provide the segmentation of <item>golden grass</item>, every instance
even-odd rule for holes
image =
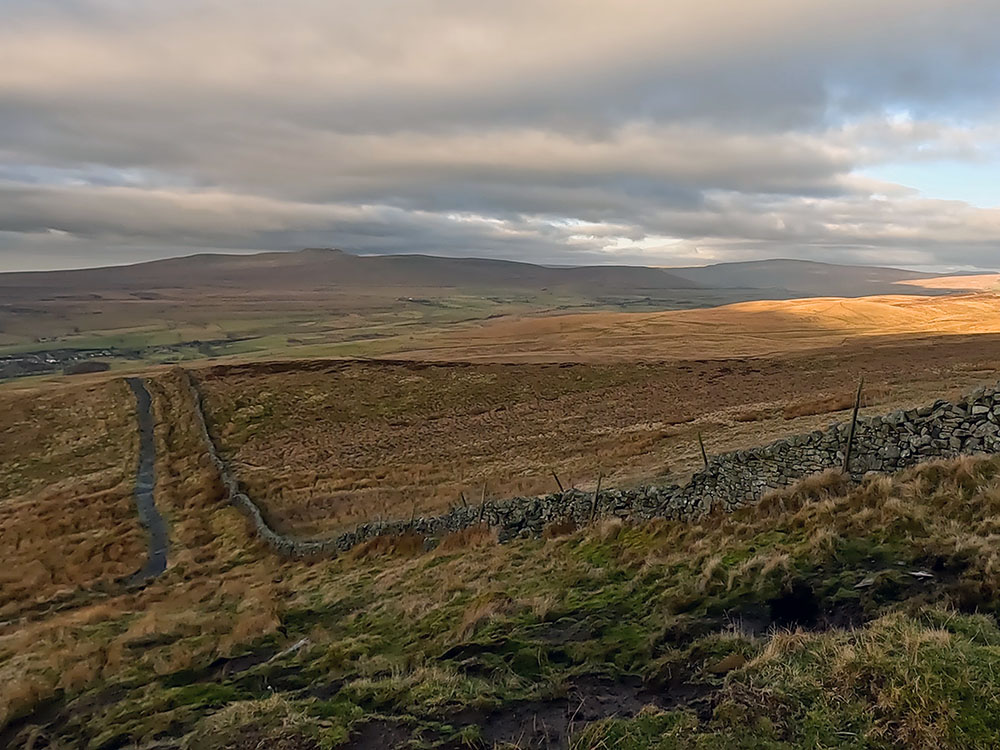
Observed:
[[[44,507],[53,517],[16,513],[17,522],[30,526],[32,517],[41,519],[38,534],[61,540],[62,549],[40,550],[45,544],[20,542],[5,558],[12,575],[5,613],[16,620],[24,612],[32,616],[14,624],[0,623],[0,724],[60,688],[72,692],[99,679],[125,672],[167,674],[227,653],[278,628],[277,610],[289,591],[282,578],[286,565],[268,556],[248,533],[243,517],[223,500],[213,468],[207,460],[186,397],[186,384],[174,373],[149,382],[157,418],[157,503],[171,526],[170,564],[165,575],[143,590],[130,593],[119,587],[106,587],[98,600],[71,597],[60,607],[32,614],[31,603],[59,586],[68,595],[78,594],[87,577],[76,575],[74,565],[60,565],[73,556],[75,536],[58,537],[65,498],[55,492],[49,505],[25,499],[30,508]],[[97,542],[107,536],[123,546],[129,537],[100,514],[117,494],[111,490],[85,497],[63,524],[94,523],[88,530],[97,539],[83,548],[95,556],[83,561],[91,573],[97,570],[101,550],[111,551],[113,545],[100,546]],[[42,583],[32,599],[25,584],[13,581],[34,571]],[[130,496],[121,494],[134,525],[138,527]],[[131,574],[144,557],[136,553],[135,560],[120,567]],[[144,539],[137,533],[135,552],[143,552]],[[4,532],[0,545],[16,538]]]
[[[484,524],[481,524],[450,533],[443,538],[437,548],[440,553],[447,553],[494,544],[498,543],[497,532]]]
[[[563,519],[565,520],[556,521],[547,525],[543,531],[543,537],[547,539],[555,539],[575,532],[577,528],[577,524],[571,519]]]
[[[360,590],[371,596],[362,621],[403,622],[457,605],[459,613],[441,619],[451,639],[466,639],[493,623],[527,611],[539,617],[562,610],[576,584],[589,591],[609,574],[607,566],[588,562],[585,551],[594,544],[637,575],[612,583],[626,592],[644,578],[642,571],[701,570],[700,591],[721,593],[732,589],[736,580],[719,553],[730,545],[744,545],[776,527],[808,530],[807,543],[820,548],[832,539],[862,538],[873,528],[911,529],[941,554],[970,554],[988,570],[998,570],[1000,555],[996,542],[1000,503],[995,461],[970,458],[929,464],[893,479],[880,477],[850,491],[836,471],[812,478],[789,490],[770,495],[750,512],[713,516],[693,525],[658,520],[639,529],[610,518],[569,536],[521,545],[496,545],[486,530],[470,530],[428,554],[413,548],[385,563],[366,559],[372,555],[306,564],[280,562],[247,537],[238,513],[211,493],[210,470],[190,425],[180,421],[171,429],[158,429],[165,479],[157,497],[166,509],[184,508],[192,519],[175,527],[183,559],[171,567],[164,578],[146,589],[60,612],[18,628],[0,629],[0,722],[62,688],[72,692],[103,679],[169,674],[241,652],[247,644],[276,632],[286,611],[344,601]],[[389,658],[374,652],[358,667],[374,677],[358,679],[357,689],[390,683],[420,696],[422,680],[457,691],[469,687],[463,676],[418,661],[402,672]],[[787,555],[762,550],[736,566],[737,577],[763,583],[790,576]],[[154,388],[158,409],[171,409],[183,393],[180,382],[164,377]],[[263,707],[248,703],[218,716],[219,728],[236,726]],[[779,636],[771,648],[775,657],[794,648],[794,637]],[[192,487],[207,488],[194,502],[177,494]],[[332,666],[347,643],[327,643]],[[378,555],[391,553],[400,540],[384,539]],[[846,652],[839,655],[846,675],[854,662]],[[312,628],[309,638],[324,639],[322,628]],[[523,577],[531,575],[529,584],[517,590]],[[976,492],[974,506],[962,498]],[[214,529],[210,536],[198,532],[197,527]]]
[[[852,407],[858,373],[865,373],[864,405],[879,412],[918,406],[941,397],[954,397],[996,375],[1000,338],[947,343],[937,341],[885,349],[854,349],[788,358],[710,362],[603,364],[475,364],[302,362],[219,368],[198,372],[214,437],[240,480],[278,530],[301,537],[326,537],[365,521],[444,512],[461,502],[478,503],[485,483],[489,499],[554,492],[554,470],[564,486],[593,490],[601,473],[606,487],[653,481],[680,483],[701,464],[698,433],[711,455],[829,426],[829,414]]]
[[[962,335],[1000,332],[1000,296],[991,292],[942,296],[892,295],[851,298],[817,298],[755,301],[708,308],[648,313],[578,313],[555,316],[507,318],[436,336],[432,347],[404,351],[407,358],[532,362],[545,361],[648,360],[764,356],[837,346],[847,338],[898,337],[917,335]]]
[[[363,560],[375,557],[390,556],[410,557],[420,554],[424,548],[424,538],[414,533],[403,533],[405,534],[376,536],[357,545],[347,553],[350,560]]]
[[[0,464],[0,485],[10,492],[0,502],[0,583],[0,619],[14,617],[27,608],[40,607],[54,599],[71,597],[76,591],[99,584],[107,586],[139,569],[145,557],[145,538],[137,519],[132,495],[138,443],[134,418],[134,400],[123,382],[118,381],[96,386],[62,388],[12,399],[9,394],[1,395],[6,411],[0,411],[0,452],[8,451],[11,459]]]
[[[135,469],[128,464],[134,456],[137,443],[133,399],[123,381],[115,380],[89,385],[66,385],[33,390],[26,394],[15,391],[0,391],[0,495],[0,504],[5,499],[61,482],[85,480],[86,476],[113,468],[124,473]]]
[[[1000,290],[1000,274],[982,274],[980,275],[967,275],[947,276],[924,279],[901,281],[897,283],[918,287],[932,289],[941,289],[961,291],[995,291]]]
[[[0,551],[4,564],[0,571],[0,617],[12,617],[28,603],[42,603],[62,592],[69,592],[101,582],[109,584],[138,570],[145,558],[145,538],[135,514],[131,485],[112,475],[104,480],[111,486],[89,492],[81,492],[80,488],[61,488],[10,499],[0,506]]]
[[[208,401],[224,432],[223,443],[248,486],[255,466],[270,467],[297,497],[320,497],[334,486],[354,501],[354,483],[374,490],[430,462],[445,468],[406,485],[406,495],[389,499],[377,512],[406,516],[420,503],[420,489],[445,487],[447,502],[457,502],[460,487],[475,501],[482,475],[512,476],[510,484],[552,489],[551,467],[569,484],[581,476],[594,478],[599,462],[640,469],[673,457],[680,445],[697,457],[693,431],[705,428],[710,450],[757,435],[821,424],[821,420],[784,422],[780,408],[817,392],[849,388],[852,376],[835,370],[826,359],[773,362],[688,363],[678,366],[479,368],[436,369],[351,365],[351,378],[332,370],[273,374],[253,370],[207,379]],[[0,626],[0,722],[62,688],[71,693],[98,680],[133,675],[166,674],[231,654],[280,627],[280,613],[336,571],[336,584],[396,591],[427,559],[411,540],[385,539],[349,561],[282,563],[249,535],[243,517],[225,502],[195,424],[184,381],[174,372],[150,383],[157,417],[157,502],[171,524],[171,565],[164,577],[141,592],[112,591],[47,611],[30,608],[64,590],[71,594],[129,564],[128,532],[107,519],[132,507],[127,481],[134,469],[134,425],[118,470],[90,471],[90,456],[66,471],[87,473],[50,484],[6,473],[12,483],[27,481],[28,491],[0,502],[1,542],[11,588],[3,619],[25,620]],[[712,517],[697,525],[651,524],[649,533],[663,537],[651,547],[620,550],[639,565],[691,563],[703,571],[703,590],[728,590],[735,582],[717,556],[729,538],[764,533],[781,513],[811,531],[807,543],[821,550],[839,539],[865,535],[873,524],[905,523],[919,530],[935,512],[947,519],[941,548],[976,556],[990,572],[1000,573],[996,539],[1000,531],[1000,489],[985,485],[979,460],[927,466],[902,480],[874,479],[849,495],[837,474],[818,477],[765,499],[751,514]],[[482,530],[469,530],[445,541],[436,553],[445,561],[433,570],[435,602],[423,591],[399,597],[399,612],[422,613],[460,596],[471,602],[456,627],[471,632],[509,611],[557,612],[561,593],[532,591],[508,603],[505,583],[490,573],[510,565],[516,554]],[[860,354],[874,381],[888,387],[885,404],[924,402],[947,381],[954,387],[978,379],[994,352],[979,343],[935,371],[913,365],[942,354],[936,348],[900,359],[898,352]],[[606,520],[568,540],[554,533],[544,547],[553,552],[572,542],[629,538],[621,521]],[[788,575],[782,556],[761,554],[744,563],[741,573],[764,580]],[[946,498],[980,486],[975,519]],[[687,432],[673,432],[661,423],[688,410],[699,414]],[[730,416],[749,407],[771,416],[743,427]],[[373,581],[366,557],[396,556]],[[371,518],[372,507],[362,505],[333,520]],[[351,456],[361,464],[345,481],[342,470]],[[597,580],[607,572],[595,566],[576,573]],[[121,389],[123,414],[132,412],[132,400]],[[33,445],[61,445],[41,433]],[[498,478],[489,491],[497,494],[509,486]],[[391,398],[401,389],[411,394],[410,401]],[[544,554],[533,565],[553,565]],[[59,420],[40,417],[54,430]],[[320,518],[329,506],[317,501]],[[231,418],[244,409],[249,420]]]
[[[474,601],[465,609],[454,636],[459,640],[466,640],[481,626],[498,617],[509,613],[515,609],[515,603],[510,597],[500,594],[491,594]]]
[[[289,735],[297,728],[309,725],[308,716],[284,697],[276,694],[264,699],[238,702],[225,707],[202,722],[192,740],[194,748],[228,750],[236,744],[241,747],[272,748],[279,750],[300,750],[303,746],[300,739]],[[245,733],[249,734],[241,744],[241,737]]]
[[[800,417],[827,414],[852,409],[857,397],[857,392],[845,392],[833,394],[791,403],[782,410],[782,415],[787,421]],[[862,407],[874,406],[885,398],[885,394],[869,387],[863,390],[860,403]]]

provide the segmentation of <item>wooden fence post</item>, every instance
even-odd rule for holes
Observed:
[[[842,470],[844,474],[849,475],[849,469],[855,435],[858,416],[861,403],[862,393],[864,382],[864,377],[862,376],[859,381],[851,422],[848,435],[847,444],[845,448],[844,461]]]
[[[706,468],[708,467],[708,459],[701,432],[698,432],[697,435],[699,445],[702,458],[703,458],[703,463]]]
[[[560,493],[564,493],[565,491],[563,486],[558,476],[554,470],[551,473],[559,489]]]
[[[599,474],[599,476],[596,488],[592,505],[591,522],[593,522],[596,516],[597,511],[599,502],[599,496],[602,482],[603,478],[603,474]]]

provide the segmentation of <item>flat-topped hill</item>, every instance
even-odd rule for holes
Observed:
[[[58,271],[0,273],[0,287],[19,293],[27,291],[72,293],[110,291],[139,291],[177,289],[240,289],[246,291],[348,289],[356,292],[391,287],[398,288],[467,290],[498,289],[534,291],[556,289],[602,293],[639,294],[669,290],[765,290],[779,297],[823,296],[855,296],[912,292],[908,284],[919,284],[926,290],[934,289],[934,274],[900,269],[845,265],[781,259],[691,267],[668,268],[612,265],[551,266],[496,259],[409,254],[360,256],[333,249],[308,249],[295,252],[269,252],[253,254],[205,254],[111,267]],[[958,277],[951,277],[941,291],[979,288],[982,284],[972,275],[964,287]]]
[[[207,254],[115,267],[61,271],[0,274],[0,288],[77,291],[191,289],[237,289],[256,292],[298,290],[303,292],[342,289],[359,292],[390,287],[400,289],[510,289],[539,290],[545,288],[629,292],[698,288],[699,284],[665,270],[626,266],[549,267],[528,263],[480,258],[452,258],[421,255],[389,255],[359,256],[332,249],[309,249],[296,252],[275,252],[246,255]]]

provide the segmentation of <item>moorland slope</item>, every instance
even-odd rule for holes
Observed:
[[[136,588],[121,583],[145,561],[144,535],[133,503],[140,442],[149,444],[149,425],[137,423],[134,395],[111,373],[56,383],[28,382],[0,390],[0,708],[0,747],[320,750],[426,746],[442,748],[660,748],[991,748],[1000,732],[1000,597],[997,531],[1000,526],[1000,459],[963,457],[853,482],[833,471],[771,494],[753,507],[691,521],[552,523],[539,536],[500,543],[496,531],[476,526],[446,536],[431,550],[415,534],[371,539],[335,559],[291,560],[272,554],[226,498],[181,374],[162,369],[143,372],[154,419],[155,501],[166,522],[171,554],[162,575]],[[858,374],[867,376],[868,411],[916,406],[997,379],[1000,343],[995,294],[756,303],[676,313],[528,318],[481,325],[456,308],[432,322],[414,315],[399,329],[365,316],[337,319],[338,335],[382,337],[388,351],[426,352],[428,358],[466,357],[477,362],[305,360],[218,364],[198,370],[213,434],[241,484],[268,503],[268,517],[291,534],[317,533],[381,516],[402,517],[477,498],[485,480],[491,497],[553,490],[552,471],[588,490],[603,472],[606,486],[687,474],[699,463],[699,433],[711,454],[825,426],[851,405]],[[286,289],[289,306],[262,322],[259,300],[236,285],[220,295],[229,308],[186,290],[130,291],[38,299],[56,330],[99,314],[126,328],[130,344],[187,340],[212,326],[221,337],[266,332],[265,348],[287,352],[289,324],[302,336],[331,323],[294,284]],[[222,309],[240,310],[238,324],[210,317]],[[154,309],[169,326],[139,324]],[[191,319],[171,318],[183,298]],[[405,303],[439,311],[425,299]]]
[[[935,288],[933,275],[923,272],[872,266],[855,266],[787,259],[723,263],[697,267],[670,268],[671,273],[705,287],[786,290],[793,292],[795,296],[844,296],[848,297],[906,293],[901,284],[919,284],[927,289]],[[978,288],[973,286],[954,286],[941,288],[962,289]],[[953,277],[953,284],[961,284],[961,277]],[[967,277],[972,283],[973,277]]]
[[[314,250],[249,255],[201,255],[112,268],[0,274],[0,379],[108,364],[116,368],[163,362],[223,357],[383,356],[438,346],[438,335],[463,335],[471,325],[497,319],[542,318],[573,311],[645,312],[710,308],[750,300],[782,300],[836,294],[852,297],[885,293],[926,296],[953,294],[963,289],[961,278],[944,279],[939,290],[929,275],[895,269],[867,268],[784,260],[677,269],[612,266],[556,267],[474,258],[446,258],[418,255],[356,256],[337,250]],[[981,288],[983,280],[967,276],[971,288]]]
[[[12,289],[18,294],[57,290],[64,292],[98,292],[102,290],[143,291],[169,289],[210,289],[256,291],[305,291],[345,289],[358,292],[388,288],[540,290],[547,287],[577,291],[632,292],[693,289],[701,285],[665,270],[626,266],[550,267],[528,263],[479,258],[451,258],[422,255],[393,255],[359,256],[332,249],[308,249],[296,252],[276,252],[241,255],[207,254],[105,268],[0,274],[0,288]]]
[[[900,269],[843,265],[791,260],[771,260],[673,268],[604,265],[564,267],[474,257],[454,258],[415,254],[359,256],[333,249],[307,249],[296,252],[269,252],[246,255],[228,254],[206,254],[111,267],[59,271],[0,273],[0,287],[18,297],[45,292],[88,293],[117,290],[136,291],[175,289],[309,290],[326,289],[349,289],[356,292],[382,288],[539,290],[545,288],[569,290],[580,293],[617,293],[638,294],[668,290],[713,289],[771,290],[783,296],[811,296],[818,295],[855,296],[909,292],[902,284],[916,283],[933,290],[933,274]],[[958,276],[945,289],[973,289],[977,286],[955,286]]]
[[[235,509],[223,502],[177,376],[164,376],[148,383],[162,421],[157,436],[158,461],[163,470],[157,497],[172,518],[173,561],[163,576],[141,590],[62,599],[59,607],[19,612],[43,592],[21,590],[6,605],[16,622],[0,623],[0,740],[5,746],[96,747],[156,746],[165,750],[226,750],[267,747],[301,750],[393,748],[420,745],[442,748],[690,748],[901,747],[988,748],[1000,731],[1000,680],[996,529],[1000,523],[1000,462],[995,458],[962,458],[852,485],[835,473],[812,478],[744,510],[687,523],[662,521],[634,525],[611,519],[582,529],[555,524],[541,537],[500,544],[485,528],[460,532],[429,551],[415,538],[379,538],[336,560],[288,561],[275,557],[253,540]]]
[[[1000,295],[990,292],[942,296],[888,296],[755,301],[704,309],[640,313],[603,312],[507,318],[464,327],[461,331],[446,331],[435,337],[432,346],[402,352],[414,358],[515,361],[539,361],[608,359],[642,360],[763,356],[835,346],[847,340],[864,340],[877,345],[879,336],[889,343],[909,337],[1000,333]]]

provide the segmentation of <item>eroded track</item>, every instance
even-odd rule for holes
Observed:
[[[139,457],[136,474],[134,496],[139,518],[148,535],[148,549],[146,562],[142,568],[126,580],[128,584],[140,584],[161,574],[166,570],[169,541],[166,523],[155,504],[154,491],[156,480],[155,457],[154,421],[151,396],[141,378],[128,378],[127,382],[136,398],[136,414],[139,431]]]

